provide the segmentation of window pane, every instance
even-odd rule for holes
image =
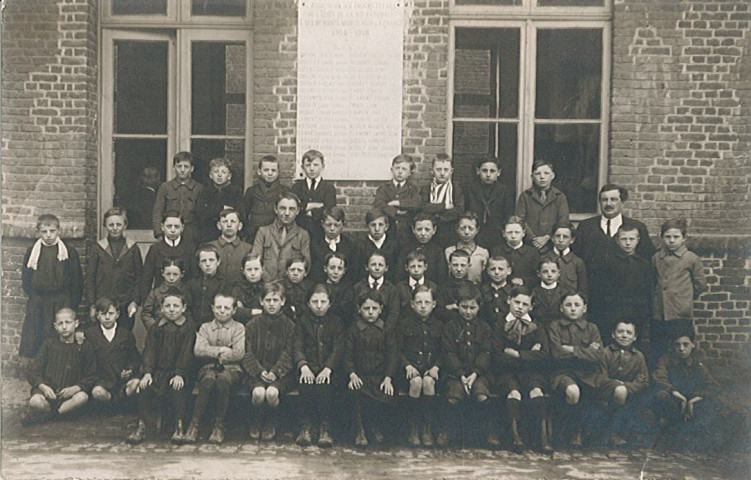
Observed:
[[[191,14],[195,16],[238,16],[240,17],[245,16],[246,6],[246,0],[192,0],[191,10]]]
[[[246,49],[245,44],[212,42],[192,42],[192,133],[199,135],[244,135],[246,118]]]
[[[453,144],[452,157],[454,161],[454,178],[464,185],[468,184],[476,175],[474,164],[478,158],[489,155],[496,156],[502,161],[502,167],[501,182],[515,192],[515,186],[517,155],[517,123],[506,123],[454,122],[453,131]]]
[[[520,34],[518,29],[484,29],[458,28],[456,39],[454,89],[454,116],[476,118],[516,118],[518,114],[519,60],[519,38]]]
[[[600,137],[600,126],[596,124],[573,124],[543,125],[536,125],[535,132],[534,159],[550,159],[555,167],[556,174],[555,185],[567,195],[572,213],[591,213],[597,211],[597,191],[599,171]]]
[[[115,55],[114,130],[117,134],[165,134],[167,129],[168,61],[168,42],[126,41],[115,41]]]
[[[167,0],[112,0],[112,15],[167,15]]]
[[[245,156],[245,140],[219,139],[193,139],[191,142],[191,152],[195,161],[195,169],[192,177],[204,184],[208,184],[209,163],[213,158],[222,157],[227,157],[231,162],[232,182],[244,186]]]
[[[538,6],[551,6],[555,7],[580,6],[604,6],[604,0],[538,0]]]
[[[536,118],[553,119],[600,119],[601,112],[602,31],[598,29],[548,29],[538,30],[537,41]]]
[[[129,229],[151,229],[151,214],[157,189],[162,181],[166,180],[167,148],[165,139],[114,139],[114,157],[115,161],[114,174],[115,191],[113,205],[124,207],[128,210]]]
[[[522,5],[522,0],[456,0],[455,3],[457,5],[483,5],[506,6],[518,6]]]

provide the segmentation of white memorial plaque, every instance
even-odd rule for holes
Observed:
[[[299,161],[305,151],[312,149],[322,151],[326,161],[325,178],[345,180],[367,180],[390,179],[390,160],[401,152],[403,52],[404,19],[403,2],[395,0],[301,0],[299,4],[298,29],[297,148],[297,175],[301,176]]]

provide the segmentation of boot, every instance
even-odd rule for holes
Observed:
[[[146,426],[144,420],[139,420],[136,430],[126,437],[126,442],[133,445],[138,444],[144,441],[146,434]]]
[[[577,429],[570,441],[570,446],[573,448],[581,448],[583,445],[583,436],[582,432],[580,428],[577,428]]]
[[[358,448],[363,448],[363,449],[368,447],[368,442],[365,430],[363,423],[362,414],[362,408],[359,400],[356,405],[356,426],[357,432],[355,440],[355,447]]]
[[[627,445],[628,442],[622,437],[617,433],[613,433],[611,436],[610,441],[611,445],[616,448],[621,448]]]
[[[548,455],[552,455],[554,451],[551,445],[552,433],[552,425],[550,420],[543,419],[541,422],[540,437],[541,449],[542,453]]]
[[[493,427],[493,422],[489,422],[487,426],[486,439],[486,444],[489,448],[493,450],[500,449],[501,443]]]
[[[251,419],[249,429],[249,435],[250,439],[255,440],[259,440],[261,435],[260,432],[260,420],[257,415]]]
[[[189,444],[195,443],[198,437],[198,423],[199,423],[196,419],[192,419],[184,436],[183,437],[183,442]]]
[[[319,437],[317,443],[320,448],[329,448],[333,446],[333,439],[330,432],[329,422],[321,422],[320,429]]]
[[[270,441],[274,439],[276,434],[275,422],[274,419],[270,416],[265,419],[261,434],[261,439],[265,441]]]
[[[411,423],[410,432],[408,438],[408,442],[410,446],[416,448],[421,446],[421,442],[419,432],[418,423],[416,418],[413,418]]]
[[[225,436],[225,428],[223,419],[217,418],[214,425],[213,429],[208,439],[209,443],[220,444],[224,442]]]
[[[175,430],[171,438],[171,442],[175,444],[180,444],[184,443],[184,432],[183,421],[180,419],[176,421],[176,425]]]
[[[311,426],[308,422],[304,422],[301,428],[300,432],[295,441],[296,445],[303,447],[310,446],[312,442]]]
[[[523,452],[524,448],[524,444],[519,433],[518,426],[518,419],[512,419],[511,422],[512,444],[512,448],[515,453],[519,454]]]
[[[421,439],[423,447],[430,448],[434,446],[435,442],[434,436],[432,433],[433,412],[434,404],[434,397],[426,397],[427,403],[424,403],[423,418],[423,426],[422,437]]]
[[[373,427],[372,432],[373,439],[375,443],[379,445],[383,443],[385,439],[383,434],[379,427],[375,426],[377,427]]]

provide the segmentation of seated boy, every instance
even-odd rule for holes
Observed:
[[[217,274],[221,261],[219,250],[215,245],[204,244],[197,251],[195,256],[202,274],[184,283],[184,291],[190,300],[189,310],[193,320],[198,327],[212,320],[214,316],[212,308],[214,296],[219,292],[226,289],[225,283]]]
[[[136,376],[140,366],[140,355],[136,347],[136,341],[132,332],[117,322],[119,312],[114,301],[103,296],[94,303],[95,314],[98,324],[87,329],[84,333],[87,342],[91,345],[96,357],[97,371],[97,379],[90,394],[96,402],[107,403],[113,400],[120,400],[133,395],[137,390],[140,379]]]
[[[292,187],[292,191],[299,199],[299,207],[300,215],[296,217],[297,224],[301,227],[312,237],[322,236],[321,226],[323,209],[328,209],[337,205],[336,192],[333,182],[320,178],[325,166],[325,161],[322,153],[315,150],[309,150],[302,155],[301,163],[305,178],[295,181]]]
[[[302,255],[310,264],[310,237],[307,231],[303,229],[295,223],[301,208],[300,200],[296,194],[290,192],[281,195],[277,201],[275,208],[276,220],[271,224],[259,228],[253,246],[253,252],[259,256],[264,267],[264,281],[281,280],[284,274],[287,261],[294,255]]]
[[[242,361],[243,368],[248,377],[251,396],[251,405],[255,413],[250,423],[249,437],[254,440],[262,439],[266,441],[272,440],[276,434],[274,412],[280,404],[281,396],[295,386],[296,377],[293,373],[295,347],[298,343],[299,329],[283,312],[285,301],[285,292],[280,282],[264,283],[261,299],[263,313],[254,316],[245,328],[245,354]]]
[[[437,445],[444,447],[450,443],[450,431],[458,429],[458,406],[471,398],[483,407],[484,418],[491,417],[486,403],[490,395],[489,383],[486,375],[490,366],[492,342],[491,327],[478,316],[481,303],[481,294],[477,286],[470,284],[460,288],[457,296],[458,314],[445,324],[442,335],[442,345],[443,357],[442,366],[446,376],[446,387],[445,394],[447,409],[443,427],[437,438]]]
[[[223,209],[231,208],[239,212],[241,222],[245,217],[243,196],[241,187],[232,183],[231,161],[223,157],[211,159],[209,166],[209,184],[199,193],[196,208],[196,219],[199,235],[198,245],[217,239],[219,235],[216,225],[219,220],[219,214]]]
[[[30,367],[27,378],[32,387],[29,402],[29,411],[22,420],[23,425],[46,420],[55,414],[66,415],[84,406],[88,400],[88,392],[94,384],[97,370],[96,357],[90,343],[85,340],[80,342],[76,341],[75,331],[78,326],[76,315],[72,309],[65,307],[56,312],[53,326],[57,334],[57,338],[48,338],[43,341]]]
[[[217,273],[218,277],[227,285],[231,285],[242,277],[242,272],[239,266],[243,257],[252,251],[252,246],[240,239],[239,233],[242,228],[241,215],[239,211],[230,208],[222,210],[219,214],[219,220],[215,225],[221,232],[221,236],[217,239],[209,243],[219,250],[219,255],[222,260],[218,266]]]
[[[396,285],[401,311],[407,311],[413,297],[415,291],[418,286],[424,285],[429,287],[433,296],[437,295],[437,288],[436,284],[425,277],[425,273],[427,269],[427,262],[424,254],[420,252],[412,252],[407,255],[404,267],[409,274],[409,278],[400,282]]]
[[[195,359],[201,364],[197,377],[198,391],[192,417],[184,437],[185,443],[194,443],[198,437],[200,421],[208,406],[209,399],[213,396],[215,407],[212,431],[208,439],[209,443],[223,443],[225,435],[225,420],[232,388],[241,382],[242,370],[241,362],[245,353],[245,331],[244,326],[232,319],[236,309],[236,300],[229,294],[217,293],[212,301],[213,321],[201,325],[197,335],[194,350]]]
[[[585,296],[578,292],[569,292],[562,298],[560,306],[562,317],[552,322],[548,330],[549,342],[553,364],[550,377],[551,389],[562,394],[565,398],[566,412],[562,416],[575,431],[570,441],[572,447],[581,447],[583,443],[583,416],[585,408],[581,400],[583,395],[588,402],[596,385],[599,362],[602,348],[602,343],[598,327],[585,319],[587,308]]]
[[[409,231],[411,227],[411,218],[421,206],[420,188],[409,180],[416,167],[413,157],[406,154],[400,154],[393,158],[391,166],[392,180],[383,183],[377,188],[373,206],[384,211],[393,227],[394,235],[398,238],[404,238],[409,235]]]
[[[418,213],[413,217],[412,232],[414,234],[407,239],[400,245],[398,265],[404,265],[407,255],[411,252],[416,251],[424,254],[427,262],[428,269],[426,273],[427,278],[437,284],[440,284],[442,280],[446,278],[447,274],[447,262],[444,250],[435,238],[436,232],[436,222],[435,218],[432,214],[422,213]],[[402,271],[398,278],[405,279],[409,276],[406,271]]]
[[[270,225],[276,219],[275,208],[277,200],[283,194],[291,190],[279,181],[279,163],[276,157],[268,155],[261,158],[259,162],[257,173],[260,180],[247,188],[244,198],[246,217],[243,222],[245,227],[243,235],[246,242],[253,244],[258,230],[261,226]]]
[[[176,211],[183,220],[185,228],[184,235],[185,241],[192,245],[196,244],[198,240],[198,235],[196,223],[196,210],[198,197],[203,189],[203,185],[192,178],[192,174],[194,170],[194,159],[191,153],[183,151],[176,154],[173,159],[173,166],[174,178],[161,184],[157,192],[152,214],[153,231],[155,238],[159,239],[164,234],[161,228],[164,215],[167,211]]]
[[[717,448],[721,440],[727,441],[731,422],[723,421],[725,407],[721,401],[719,384],[698,357],[693,328],[687,327],[674,333],[671,350],[660,358],[652,375],[657,390],[654,408],[662,427],[673,427],[677,438],[690,437],[694,440],[701,440],[696,445],[700,451],[704,447]],[[714,446],[711,441],[714,436]]]
[[[633,322],[625,320],[616,323],[612,336],[614,342],[602,350],[599,366],[599,377],[597,381],[597,396],[599,400],[606,403],[609,408],[609,428],[611,445],[618,447],[623,446],[628,442],[622,435],[630,432],[629,424],[634,417],[641,417],[641,411],[645,406],[645,393],[649,386],[649,374],[644,355],[632,345],[636,340],[636,328]]]
[[[460,185],[452,180],[453,168],[452,158],[446,154],[436,154],[433,160],[432,167],[433,177],[431,183],[422,187],[421,192],[422,203],[421,212],[435,216],[437,229],[436,240],[442,249],[456,243],[457,239],[456,232],[456,224],[459,217],[464,212],[464,193]]]

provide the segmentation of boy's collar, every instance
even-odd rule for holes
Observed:
[[[173,240],[169,240],[165,234],[163,237],[164,242],[169,246],[174,247],[176,247],[180,245],[182,236],[179,236],[177,239]]]
[[[519,320],[530,325],[533,321],[531,317],[528,313],[523,316],[524,317],[519,318],[515,317],[510,311],[506,316],[505,319],[506,323],[511,322],[515,320]]]
[[[228,329],[230,324],[234,321],[233,320],[232,318],[225,322],[219,322],[215,317],[212,321],[211,329],[214,330],[224,329]]]
[[[557,281],[550,285],[546,285],[544,282],[540,282],[540,287],[545,290],[552,290],[556,289],[558,285],[558,281]]]
[[[586,320],[583,315],[580,319],[574,321],[565,317],[561,317],[565,325],[576,325],[579,329],[583,330],[585,329],[587,324],[587,320]]]
[[[173,322],[172,322],[165,317],[162,318],[158,324],[158,326],[162,326],[166,324],[167,323],[173,323],[179,326],[182,326],[186,321],[186,317],[182,314],[178,319]]]
[[[232,246],[237,246],[240,242],[239,236],[235,235],[235,236],[232,240],[228,240],[222,235],[221,235],[218,240],[220,245],[223,246],[230,244],[234,245]]]
[[[368,326],[372,325],[382,330],[383,330],[385,325],[383,320],[379,318],[376,322],[371,323],[366,321],[361,318],[358,318],[357,323],[357,328],[361,331],[365,330]]]
[[[681,258],[689,251],[684,242],[684,244],[676,250],[675,251],[671,251],[667,249],[664,249],[664,255],[662,256],[668,256],[672,255]]]
[[[184,181],[180,180],[176,175],[171,181],[173,182],[174,186],[178,187],[182,185],[186,186],[187,188],[191,190],[195,188],[197,184],[197,182],[191,177]]]

